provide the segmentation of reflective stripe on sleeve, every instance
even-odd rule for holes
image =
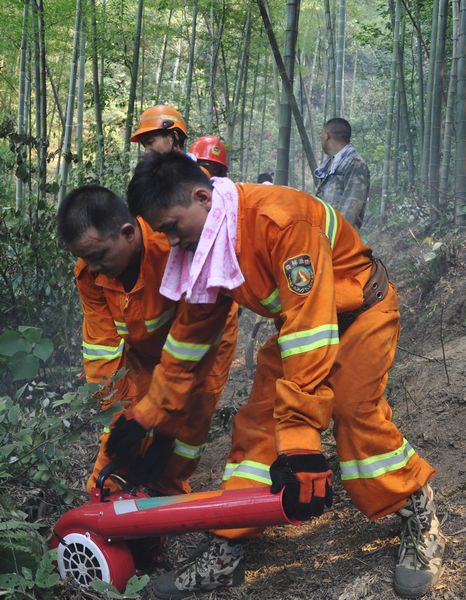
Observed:
[[[176,438],[175,442],[174,453],[185,458],[195,460],[200,458],[207,444],[202,444],[197,446],[188,444]]]
[[[324,207],[326,215],[325,230],[326,235],[330,242],[331,248],[333,249],[335,241],[337,230],[337,217],[334,208],[327,203],[320,199],[321,198],[316,197],[321,203]]]
[[[375,456],[360,460],[355,460],[340,462],[341,472],[341,479],[346,480],[374,478],[389,472],[404,468],[415,451],[404,437],[402,446],[394,451]]]
[[[164,312],[159,316],[153,319],[149,320],[145,320],[145,324],[147,332],[151,333],[155,331],[165,324],[171,319],[175,312],[175,307],[174,307]]]
[[[270,469],[269,465],[264,464],[253,461],[246,460],[239,463],[228,463],[227,462],[223,477],[224,482],[232,477],[240,477],[252,480],[269,485],[272,483],[270,476],[269,469]]]
[[[277,288],[266,298],[264,300],[260,300],[260,302],[266,309],[275,314],[281,312],[281,304],[279,294],[279,289]]]
[[[338,324],[327,324],[315,328],[281,336],[278,339],[282,359],[294,355],[308,352],[317,348],[337,344],[339,343]]]
[[[113,360],[122,356],[125,343],[123,338],[117,347],[111,346],[89,344],[83,340],[83,355],[84,359],[91,360]]]
[[[187,342],[182,342],[178,341],[170,334],[169,334],[163,347],[164,350],[176,358],[181,360],[196,361],[200,361],[211,348],[214,345],[206,344],[195,344]]]
[[[115,321],[114,319],[114,323],[116,327],[118,335],[127,335],[129,331],[128,332],[128,327],[126,323],[125,322]]]
[[[145,438],[152,438],[154,437],[154,433],[153,429],[146,431]],[[108,426],[104,426],[102,430],[103,435],[104,434],[109,433],[111,432],[111,428]]]

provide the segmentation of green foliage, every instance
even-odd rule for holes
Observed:
[[[69,492],[65,476],[68,464],[66,447],[63,443],[65,439],[67,443],[78,439],[83,430],[92,423],[97,422],[108,424],[116,410],[122,410],[117,404],[105,412],[97,412],[94,396],[99,389],[97,384],[89,383],[82,386],[76,391],[65,393],[61,398],[54,392],[48,390],[45,384],[28,383],[16,392],[14,398],[7,396],[0,398],[0,485],[20,479],[26,475],[33,484],[44,488],[62,498],[65,503],[72,503],[73,495]],[[87,416],[82,418],[83,411]]]
[[[43,554],[37,566],[33,569],[23,566],[19,572],[15,572],[0,574],[0,595],[7,599],[16,599],[19,595],[31,598],[40,598],[44,600],[52,599],[56,597],[52,589],[59,581],[59,577],[54,568],[53,562],[56,558],[56,551],[48,551]],[[14,553],[18,553],[15,545]]]
[[[10,511],[6,508],[0,505],[0,513],[2,518],[0,524],[0,573],[9,573],[18,570],[18,567],[34,570],[38,567],[40,557],[46,548],[43,540],[38,531],[40,525],[27,522],[25,519],[27,515],[21,511],[15,510]]]
[[[38,342],[32,352],[28,352],[30,365],[22,375],[19,371],[17,379],[29,377],[36,361],[31,356],[44,362],[48,349],[44,338],[50,338],[56,350],[56,361],[63,365],[77,362],[79,350],[79,335],[81,312],[72,277],[74,258],[58,243],[56,231],[56,214],[55,207],[38,202],[29,204],[26,212],[22,214],[15,214],[11,198],[7,198],[0,210],[0,254],[2,258],[0,269],[1,284],[0,289],[0,331],[10,330],[24,323],[33,324],[43,331],[43,342]],[[33,334],[22,331],[24,338]]]
[[[93,589],[101,593],[106,597],[111,598],[140,598],[138,592],[142,590],[147,584],[149,580],[149,575],[144,575],[140,577],[136,576],[131,577],[127,584],[125,591],[121,594],[113,585],[97,580],[92,581],[90,585]]]
[[[45,541],[38,531],[40,525],[26,521],[26,514],[16,510],[12,510],[0,505],[0,513],[2,517],[0,525],[0,596],[7,598],[16,598],[18,593],[32,592],[40,590],[43,592],[51,589],[58,583],[59,577],[54,568],[53,562],[56,558],[56,551],[47,551]],[[39,594],[41,598],[53,598],[54,596],[46,592]]]
[[[70,461],[71,443],[94,423],[109,424],[115,411],[122,410],[119,402],[103,413],[98,410],[95,395],[102,392],[98,385],[90,383],[60,395],[49,389],[45,383],[28,382],[16,391],[13,397],[6,396],[0,397],[0,486],[2,490],[14,490],[16,498],[17,489],[40,489],[69,506],[76,497],[69,489],[66,476]],[[29,515],[18,507],[13,495],[4,492],[0,499],[0,596],[16,598],[18,594],[28,594],[30,598],[54,599],[53,588],[59,580],[53,568],[54,552],[46,552],[46,543],[41,534],[42,525],[28,520]],[[40,329],[20,327],[19,331],[28,336],[29,343],[40,345],[42,339]],[[0,346],[11,352],[23,344],[23,338],[11,337],[11,344],[5,335]],[[135,581],[129,589],[132,598],[145,583]],[[112,384],[124,374],[123,369],[105,385]],[[50,348],[39,350],[44,357]]]
[[[27,521],[27,514],[15,508],[10,497],[2,496],[0,504],[0,596],[7,598],[17,598],[24,595],[33,598],[51,599],[55,597],[50,591],[58,582],[59,578],[54,569],[53,562],[56,558],[56,551],[47,551],[47,545],[39,530],[42,525]]]
[[[8,330],[0,335],[0,364],[5,362],[13,378],[13,381],[35,378],[38,374],[40,365],[48,360],[53,351],[53,345],[50,339],[42,337],[42,331],[40,328],[24,326],[19,326],[16,331]]]

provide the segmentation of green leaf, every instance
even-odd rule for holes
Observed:
[[[27,388],[29,384],[27,383],[20,387],[16,392],[14,398],[15,396],[15,400],[19,400],[24,392]]]
[[[21,572],[24,578],[28,585],[28,587],[32,587],[33,585],[33,574],[31,569],[25,566],[21,567]]]
[[[53,351],[53,345],[52,341],[47,338],[43,338],[35,346],[33,350],[33,354],[40,359],[45,362],[49,358]]]
[[[92,395],[100,390],[100,385],[94,382],[89,382],[79,387],[78,392],[81,396]]]
[[[71,404],[76,397],[75,393],[68,392],[63,395],[62,399],[57,400],[53,402],[53,406],[54,408],[58,407],[62,405],[67,405]]]
[[[9,366],[13,376],[13,380],[16,381],[24,379],[32,379],[37,375],[39,367],[39,362],[38,358],[25,352],[18,352],[9,360]]]
[[[96,591],[103,593],[109,592],[113,592],[119,595],[115,597],[122,597],[122,596],[114,586],[109,583],[104,582],[98,579],[95,579],[90,582],[90,587]]]
[[[125,596],[130,597],[133,595],[133,597],[146,586],[150,579],[148,575],[139,576],[133,575],[129,580],[126,587],[124,594]]]
[[[18,449],[18,444],[16,443],[12,443],[10,444],[5,444],[1,446],[0,447],[0,456],[3,460],[7,458],[13,452]]]
[[[110,381],[116,382],[117,381],[120,379],[121,379],[128,373],[128,369],[127,369],[123,367],[118,370],[116,374],[113,375],[110,379]]]
[[[57,554],[57,550],[48,550],[42,557],[39,563],[35,578],[36,585],[43,589],[50,588],[57,584],[60,579],[54,568],[53,561],[56,560]]]
[[[19,423],[20,417],[20,410],[19,405],[15,404],[10,407],[10,408],[8,412],[8,420],[11,425],[16,425]]]
[[[0,588],[8,590],[14,590],[22,584],[22,578],[18,575],[14,573],[7,573],[5,574],[0,574]]]
[[[42,329],[36,327],[28,326],[18,326],[18,331],[23,334],[24,337],[29,341],[33,343],[37,343],[41,340],[42,336]]]
[[[18,433],[21,440],[25,445],[32,446],[33,442],[33,439],[28,429],[24,429]]]
[[[19,352],[23,352],[27,350],[27,345],[24,339],[18,332],[14,331],[5,331],[0,337],[0,355],[10,357],[14,355]]]
[[[114,407],[110,406],[107,410],[96,413],[92,419],[93,422],[101,423],[103,426],[107,426],[111,424],[113,417],[114,413],[119,411],[114,410],[110,410]]]

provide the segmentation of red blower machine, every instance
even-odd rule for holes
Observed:
[[[127,486],[121,491],[109,493],[104,488],[104,483],[109,474],[102,472],[90,501],[65,513],[55,525],[52,547],[57,548],[57,561],[60,577],[72,576],[80,586],[88,586],[92,580],[97,579],[113,584],[120,592],[124,590],[129,579],[135,574],[136,570],[131,541],[137,538],[147,538],[205,530],[223,528],[261,527],[280,524],[293,523],[285,514],[282,503],[282,494],[271,494],[269,487],[225,491],[224,490],[165,497],[151,497],[140,491]]]

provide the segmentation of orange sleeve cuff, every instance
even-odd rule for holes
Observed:
[[[284,428],[283,427],[278,430],[276,435],[277,441],[277,449],[278,453],[284,453],[294,451],[295,449],[322,452],[321,440],[321,436],[319,431],[306,425],[298,425],[294,424]]]

